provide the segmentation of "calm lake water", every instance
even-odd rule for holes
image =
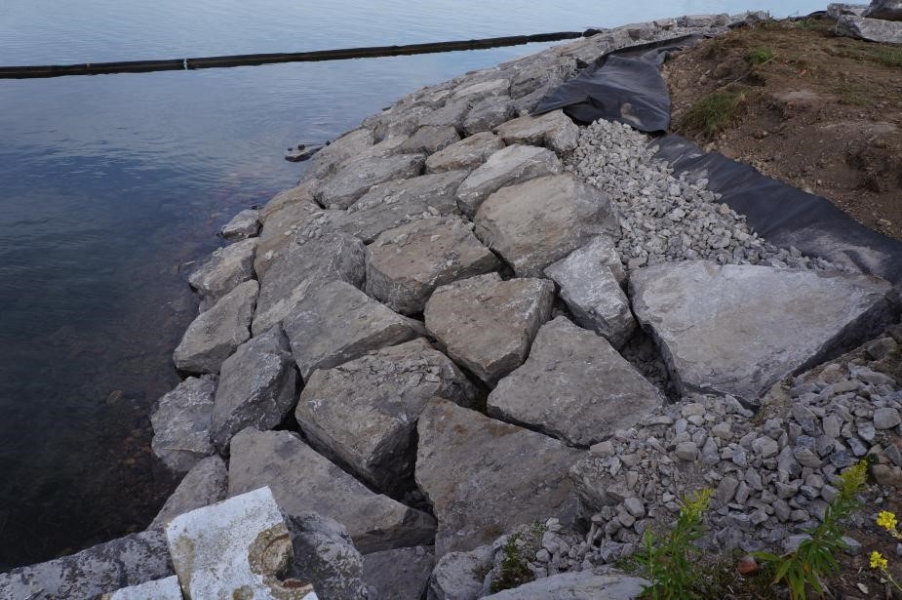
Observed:
[[[422,86],[545,48],[536,46],[422,56],[195,71],[28,80],[0,80],[0,571],[53,557],[145,527],[177,482],[150,454],[149,412],[155,400],[179,382],[170,361],[171,353],[197,309],[184,278],[191,263],[220,245],[215,233],[237,210],[266,202],[275,192],[292,186],[304,168],[281,158],[289,145],[332,139],[395,99]],[[763,9],[781,17],[825,8],[813,1],[744,3],[736,0],[631,1],[467,0],[352,2],[287,0],[126,3],[116,0],[0,0],[0,65],[55,64],[319,49],[450,40],[606,27],[667,16]]]

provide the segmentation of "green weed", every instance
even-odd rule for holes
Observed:
[[[499,577],[491,582],[490,591],[494,593],[517,587],[533,579],[533,575],[527,566],[527,562],[517,544],[520,537],[517,533],[510,535],[502,550],[503,555]]]
[[[759,66],[771,60],[775,57],[774,51],[766,47],[759,47],[749,51],[746,56],[746,61],[753,67]]]
[[[740,107],[745,100],[745,94],[737,91],[718,91],[703,98],[694,105],[683,115],[680,126],[689,130],[703,132],[708,139],[727,126],[735,117]]]

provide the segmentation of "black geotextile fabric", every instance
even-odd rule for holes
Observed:
[[[863,226],[844,213],[825,198],[808,193],[763,175],[754,168],[734,161],[716,152],[704,153],[700,148],[679,135],[671,134],[651,142],[658,147],[656,156],[669,162],[678,176],[684,173],[691,180],[707,178],[709,190],[722,194],[722,201],[735,211],[746,216],[749,227],[769,242],[782,247],[793,246],[809,256],[821,257],[839,264],[852,264],[866,273],[876,275],[896,284],[902,282],[902,243]]]
[[[643,132],[666,132],[670,122],[670,96],[659,70],[668,53],[693,45],[705,37],[700,35],[689,35],[676,38],[626,48],[606,54],[584,69],[576,76],[558,87],[541,101],[531,113],[536,115],[559,109],[576,121],[587,124],[599,119],[623,122]]]

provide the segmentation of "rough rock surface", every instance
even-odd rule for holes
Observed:
[[[346,233],[330,233],[308,236],[300,233],[285,246],[269,266],[260,283],[260,291],[253,323],[253,331],[256,336],[274,326],[293,312],[299,302],[328,281],[337,280],[344,281],[356,287],[362,287],[365,279],[365,248],[360,240]]]
[[[892,286],[876,277],[786,270],[757,266],[719,265],[701,260],[656,266],[634,272],[630,281],[634,312],[640,323],[652,332],[664,356],[673,379],[681,392],[716,392],[734,395],[750,403],[757,403],[760,396],[777,381],[851,347],[882,329],[890,320],[890,307],[886,297]]]
[[[172,576],[164,579],[155,580],[129,587],[120,589],[108,596],[102,596],[101,600],[183,600],[182,592],[176,576]]]
[[[426,327],[438,340],[449,356],[478,376],[484,382],[492,384],[522,363],[540,326],[549,318],[554,294],[553,285],[549,280],[531,279],[515,279],[503,282],[497,273],[490,273],[457,282],[438,288],[427,303],[425,310]]]
[[[160,399],[157,408],[151,416],[151,422],[154,432],[152,447],[155,454],[171,469],[178,472],[187,472],[203,458],[215,453],[215,449],[210,438],[210,423],[213,410],[216,385],[216,376],[205,376],[201,378],[190,377]]]
[[[398,152],[403,153],[422,153],[428,155],[439,151],[461,139],[455,127],[448,125],[443,126],[426,126],[422,127],[401,144],[398,147]]]
[[[39,598],[50,600],[69,600],[75,598],[92,598],[121,588],[171,576],[174,572],[167,551],[166,538],[160,529],[150,529],[144,532],[130,535],[97,545],[75,554],[39,564],[17,568],[7,573],[0,574],[0,598],[20,599]]]
[[[368,594],[363,581],[363,559],[353,543],[345,527],[334,520],[312,512],[295,515],[286,515],[285,519],[294,553],[293,561],[289,572],[294,578],[312,582],[315,591],[319,598],[327,599],[332,598],[343,600],[367,600]]]
[[[650,585],[649,581],[640,578],[619,574],[596,575],[589,571],[582,571],[574,573],[563,573],[534,581],[517,587],[484,597],[487,600],[544,600],[551,598],[558,600],[632,600],[640,596],[644,589]]]
[[[463,130],[470,136],[485,132],[489,132],[510,119],[514,118],[517,114],[516,104],[507,96],[500,97],[489,97],[479,102],[472,107],[463,123]]]
[[[476,391],[452,361],[436,350],[423,337],[409,342],[372,352],[360,358],[330,369],[314,371],[300,397],[295,413],[299,425],[311,445],[325,455],[335,457],[348,466],[362,479],[381,491],[392,493],[399,491],[412,476],[415,459],[415,434],[417,420],[427,401],[434,396],[440,396],[469,407],[475,400]]]
[[[190,286],[197,291],[201,298],[201,311],[206,310],[231,291],[238,285],[252,279],[254,275],[253,266],[255,250],[257,245],[257,239],[249,239],[218,249],[188,277]]]
[[[862,15],[868,18],[894,21],[902,21],[902,3],[898,0],[872,0],[868,8]]]
[[[628,299],[621,286],[626,280],[612,239],[606,236],[598,236],[590,243],[576,250],[565,258],[544,269],[544,274],[556,282],[560,288],[560,296],[572,313],[576,323],[583,327],[592,329],[604,337],[616,348],[620,348],[635,331],[636,325]]]
[[[363,558],[363,580],[371,591],[371,598],[389,600],[421,600],[425,593],[431,573],[435,564],[434,548],[430,546],[418,546],[406,548],[400,548],[367,554]]]
[[[233,435],[246,427],[254,427],[263,431],[276,427],[292,409],[296,401],[297,373],[286,336],[281,327],[277,325],[261,335],[253,338],[238,348],[236,352],[223,363],[217,388],[211,420],[210,437],[220,454],[227,452],[229,443]]]
[[[360,552],[371,552],[402,546],[430,543],[435,530],[435,522],[429,515],[407,507],[385,496],[376,494],[305,444],[296,435],[286,431],[261,432],[247,428],[232,439],[229,472],[229,496],[235,495],[264,486],[269,486],[282,510],[288,514],[301,514],[313,511],[344,524]]]
[[[321,150],[313,157],[304,176],[313,179],[323,179],[332,174],[343,165],[357,158],[362,153],[371,148],[375,141],[372,130],[364,128],[359,128],[343,135]]]
[[[475,214],[481,204],[490,194],[507,185],[524,181],[531,178],[562,173],[563,166],[555,154],[547,149],[521,145],[512,145],[491,155],[485,163],[470,174],[459,187],[457,192],[458,206],[463,213],[471,217]]]
[[[440,557],[429,580],[427,595],[427,600],[476,600],[483,595],[483,581],[479,574],[488,571],[492,568],[493,550],[492,545],[484,545],[467,552],[460,551],[447,553]]]
[[[501,263],[493,253],[479,242],[465,222],[457,217],[435,217],[421,220],[384,232],[366,250],[366,292],[396,311],[406,315],[421,313],[429,297],[437,287],[462,279],[497,270]]]
[[[292,193],[288,197],[297,200],[272,211],[262,227],[254,260],[254,270],[258,279],[262,279],[270,265],[295,238],[298,233],[316,229],[321,222],[341,221],[344,215],[343,211],[325,211],[317,205],[310,190],[312,186],[308,184],[299,188],[302,192]],[[278,200],[281,196],[276,196],[273,201]],[[337,220],[334,215],[341,215]],[[293,191],[289,189],[284,195]]]
[[[422,172],[426,156],[419,154],[399,154],[394,156],[364,158],[346,164],[316,192],[316,198],[324,206],[330,208],[345,209],[349,207],[373,186],[387,181],[417,176]]]
[[[499,137],[487,130],[470,136],[431,155],[426,161],[426,170],[430,173],[434,173],[464,169],[475,169],[484,163],[492,155],[506,146]]]
[[[655,408],[663,404],[663,396],[603,338],[593,332],[578,328],[562,315],[543,325],[533,343],[529,357],[523,365],[499,382],[488,398],[489,415],[542,431],[573,445],[588,446],[611,436],[618,429],[627,428],[637,423]]]
[[[238,346],[250,338],[250,327],[259,288],[257,281],[251,280],[238,285],[207,311],[199,315],[189,326],[173,355],[175,366],[180,370],[193,373],[217,373],[223,361],[235,351]]]
[[[547,436],[494,420],[436,397],[427,404],[418,422],[419,444],[417,452],[416,481],[432,505],[439,523],[435,541],[437,557],[454,550],[470,550],[493,539],[502,530],[550,514],[573,517],[575,506],[567,472],[580,453]]]
[[[497,133],[507,145],[516,144],[525,144],[541,146],[546,146],[560,155],[568,154],[574,150],[577,146],[579,135],[579,128],[561,109],[538,116],[524,116],[507,122],[497,128]]]
[[[836,31],[845,35],[873,42],[897,44],[902,43],[902,21],[894,21],[877,18],[868,18],[851,15],[843,15],[837,20]]]
[[[481,205],[474,219],[476,236],[510,263],[518,277],[541,277],[545,267],[563,258],[598,235],[615,233],[619,227],[617,218],[606,195],[571,174],[564,174],[537,178],[503,188],[489,196]]]
[[[259,210],[247,209],[240,212],[227,223],[221,230],[221,235],[226,239],[232,241],[237,241],[246,239],[257,235],[260,228],[260,224],[259,220],[260,214]]]
[[[151,523],[149,527],[164,526],[175,517],[195,509],[210,505],[225,499],[227,494],[228,484],[228,473],[226,464],[220,456],[213,455],[202,459],[191,468],[165,503]]]
[[[296,312],[284,321],[284,326],[290,340],[292,352],[305,381],[315,369],[326,369],[357,358],[370,351],[407,341],[421,335],[424,331],[421,323],[397,314],[351,285],[340,281],[332,281],[306,297],[298,304]]]

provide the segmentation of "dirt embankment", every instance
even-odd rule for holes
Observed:
[[[902,241],[902,48],[831,35],[832,21],[808,19],[767,23],[751,28],[739,29],[673,56],[663,68],[673,100],[673,130],[707,148],[752,165],[767,175],[825,197],[861,223]]]

